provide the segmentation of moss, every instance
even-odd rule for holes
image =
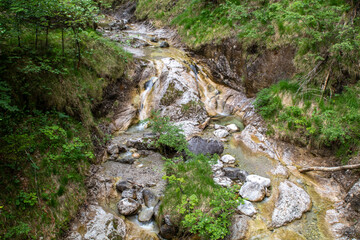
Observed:
[[[168,106],[172,104],[179,98],[183,95],[184,92],[180,90],[175,87],[175,83],[170,83],[166,91],[166,92],[162,98],[160,102],[161,105]]]

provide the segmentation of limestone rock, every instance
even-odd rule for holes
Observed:
[[[120,218],[104,211],[101,207],[97,206],[90,206],[95,209],[94,216],[92,220],[86,223],[86,232],[82,239],[87,240],[108,240],[117,238],[121,239],[125,237],[126,233],[126,225],[124,221]]]
[[[118,210],[121,215],[127,216],[135,214],[139,209],[140,208],[140,204],[136,201],[134,199],[128,198],[123,198],[125,199],[120,200],[117,205]]]
[[[235,215],[232,219],[232,224],[230,228],[230,234],[231,232],[229,239],[232,240],[240,240],[245,239],[248,228],[248,222],[250,219],[249,217],[242,215]]]
[[[246,178],[249,174],[245,171],[238,168],[228,167],[227,167],[222,170],[225,172],[225,176],[226,176],[233,180],[240,180],[241,182],[245,182],[246,180]]]
[[[224,150],[224,146],[223,145],[220,141],[213,139],[204,139],[200,137],[197,136],[192,138],[188,141],[188,149],[195,154],[205,154],[203,155],[210,154],[218,154],[218,155],[222,154]]]
[[[117,144],[112,144],[107,147],[107,151],[110,155],[119,154],[119,148]]]
[[[272,227],[280,227],[297,219],[301,218],[303,213],[310,210],[311,206],[311,200],[309,196],[303,189],[299,187],[295,184],[291,182],[286,180],[286,181],[280,183],[279,188],[279,194],[272,216]]]
[[[252,182],[257,183],[265,188],[270,187],[271,181],[269,178],[262,177],[257,175],[249,175],[246,177],[246,181],[248,182]]]
[[[130,182],[126,181],[120,181],[116,183],[116,189],[121,192],[127,190],[127,189],[131,189],[133,185]]]
[[[237,208],[238,212],[239,211],[243,214],[251,217],[257,213],[257,212],[254,206],[250,201],[244,200],[244,204],[240,204]]]
[[[235,132],[239,131],[239,128],[234,124],[229,124],[231,125],[227,125],[226,128],[229,132]]]
[[[215,130],[213,133],[216,137],[220,138],[224,138],[228,136],[229,134],[229,132],[227,130],[223,129],[217,129],[219,130]]]
[[[124,198],[129,198],[136,199],[136,192],[132,189],[126,189],[128,190],[124,190],[121,195],[123,199]]]
[[[152,191],[148,189],[144,189],[142,192],[145,205],[150,208],[153,207],[155,207],[159,200],[159,199]]]
[[[153,208],[143,208],[140,213],[138,217],[138,220],[141,222],[146,222],[150,221],[154,213],[154,212]]]
[[[221,161],[226,164],[234,164],[235,162],[235,158],[233,156],[229,155],[225,155],[221,157]]]
[[[250,201],[257,201],[255,202],[261,201],[264,199],[265,195],[265,188],[261,185],[259,183],[253,182],[247,182],[241,187],[240,191],[240,195],[244,198],[248,199]]]

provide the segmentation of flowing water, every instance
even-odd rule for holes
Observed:
[[[246,99],[243,94],[227,87],[216,83],[211,79],[208,68],[201,63],[189,53],[180,47],[174,47],[168,37],[168,32],[164,30],[156,30],[145,25],[137,24],[130,24],[128,30],[123,31],[121,40],[125,49],[134,55],[134,58],[144,61],[146,66],[139,85],[140,91],[131,99],[131,104],[137,108],[137,120],[146,120],[150,115],[152,110],[159,110],[164,115],[173,118],[182,123],[187,121],[194,122],[193,126],[202,123],[206,117],[211,117],[211,124],[227,125],[234,123],[240,130],[244,129],[242,118],[248,114],[247,112],[240,114],[239,113]],[[259,213],[249,221],[249,227],[246,239],[333,239],[329,224],[325,220],[326,210],[333,208],[336,192],[326,197],[328,185],[318,182],[317,177],[301,175],[291,163],[290,159],[298,156],[287,157],[284,150],[274,148],[274,154],[267,154],[267,150],[261,149],[269,147],[269,142],[254,134],[250,137],[251,144],[262,146],[259,151],[255,151],[245,143],[239,140],[237,132],[226,140],[224,154],[231,154],[237,159],[237,163],[240,168],[254,174],[271,178],[272,182],[270,197],[259,203],[254,203]],[[272,229],[269,224],[276,200],[278,184],[286,179],[291,180],[303,188],[310,195],[312,202],[312,208],[310,212],[304,214],[302,218],[280,228]],[[154,221],[146,223],[140,223],[135,215],[127,220],[149,234],[160,232]],[[122,139],[133,137],[146,129],[146,123],[141,122],[128,129]],[[204,137],[214,137],[211,129],[203,131],[190,131],[189,136],[195,133]],[[111,204],[102,204],[111,214],[116,214],[115,202],[120,198],[115,198]],[[275,169],[285,165],[286,173],[282,175],[277,174]],[[160,48],[160,42],[165,40],[171,44],[169,48]],[[115,171],[113,164],[104,165],[108,171]],[[111,36],[119,33],[108,31],[104,35]],[[141,160],[137,164],[146,164],[147,159]],[[136,46],[127,44],[131,40]],[[192,112],[189,110],[192,106],[196,110]],[[126,239],[138,239],[132,236]],[[152,41],[155,37],[159,42]],[[283,153],[277,155],[277,151]]]

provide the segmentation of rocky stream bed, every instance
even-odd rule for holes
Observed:
[[[147,24],[139,23],[127,24],[127,20],[112,18],[109,25],[105,24],[99,30],[104,35],[124,46],[136,58],[142,69],[138,88],[133,89],[125,108],[117,114],[110,128],[115,136],[108,145],[103,164],[92,166],[87,180],[88,198],[77,217],[72,223],[66,239],[102,240],[107,239],[171,239],[176,233],[169,216],[161,216],[158,209],[167,183],[162,179],[164,162],[160,153],[146,144],[153,136],[144,123],[137,123],[149,117],[152,110],[159,110],[162,116],[169,116],[173,122],[182,127],[187,138],[190,150],[196,153],[217,153],[221,156],[216,164],[212,166],[214,181],[225,188],[235,184],[241,185],[239,195],[247,199],[244,204],[240,204],[232,222],[230,239],[349,239],[345,233],[351,230],[350,225],[345,216],[352,197],[359,193],[359,186],[353,190],[353,195],[345,197],[346,193],[337,182],[327,174],[316,172],[300,174],[297,167],[318,162],[320,157],[315,157],[303,149],[268,138],[262,120],[255,112],[252,103],[254,99],[248,99],[243,92],[222,85],[211,79],[210,71],[206,65],[201,64],[201,58],[186,50],[175,40],[176,34],[168,29],[156,29]]]

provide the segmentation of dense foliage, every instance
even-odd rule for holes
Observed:
[[[348,157],[355,154],[359,151],[360,140],[360,88],[358,84],[350,88],[347,86],[342,94],[337,94],[327,101],[320,96],[315,96],[311,94],[297,94],[296,92],[299,87],[297,83],[290,83],[286,81],[282,81],[270,88],[264,89],[259,93],[255,102],[255,106],[263,117],[269,121],[269,133],[276,134],[285,139],[295,141],[303,145],[307,145],[312,148],[328,147],[332,150],[335,150],[338,156],[347,161]]]
[[[204,239],[211,239],[213,240],[225,238],[229,233],[229,229],[231,222],[231,218],[237,206],[241,203],[242,199],[238,196],[235,188],[231,189],[223,188],[215,183],[212,177],[211,165],[216,163],[218,156],[212,156],[196,155],[190,152],[187,148],[187,143],[181,129],[170,122],[168,118],[157,115],[149,122],[153,130],[159,136],[154,144],[162,150],[165,146],[178,153],[185,153],[186,157],[186,162],[181,156],[167,159],[165,167],[166,174],[164,178],[168,183],[160,209],[163,214],[170,214],[173,221],[182,228],[179,234],[187,235],[189,233],[201,235]]]
[[[0,0],[0,133],[0,183],[3,187],[0,196],[0,239],[59,239],[60,235],[76,212],[78,207],[85,199],[84,176],[89,163],[94,161],[93,141],[103,145],[101,133],[97,128],[92,112],[93,107],[102,100],[103,90],[107,85],[123,77],[125,65],[129,57],[119,46],[103,38],[92,29],[99,16],[98,4],[91,0],[25,0]]]

